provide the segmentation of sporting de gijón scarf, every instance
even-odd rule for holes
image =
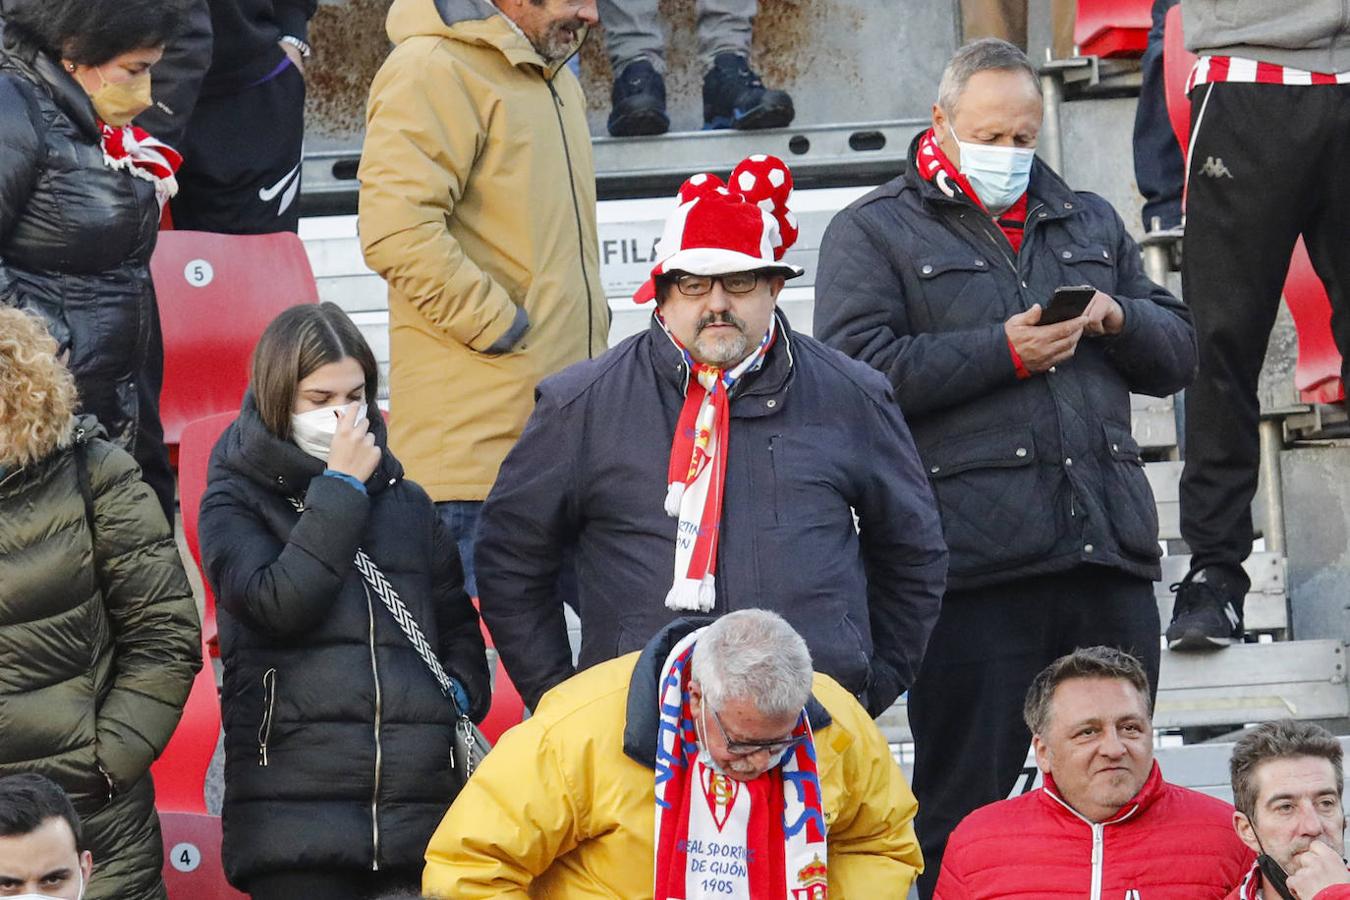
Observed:
[[[752,781],[740,783],[701,764],[688,693],[691,658],[701,628],[688,635],[673,648],[662,669],[655,771],[655,851],[654,896],[657,900],[766,900],[825,900],[828,894],[827,835],[814,744],[805,711],[801,713],[793,733],[806,739],[787,751],[775,767]]]

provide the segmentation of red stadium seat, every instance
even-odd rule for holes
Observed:
[[[262,331],[279,312],[292,305],[318,302],[317,288],[303,244],[296,234],[230,235],[175,230],[162,232],[150,264],[158,299],[165,355],[161,415],[166,443],[174,450],[186,423],[219,412],[237,410],[247,387],[251,354]]]
[[[1294,380],[1302,403],[1327,404],[1343,401],[1345,394],[1341,373],[1342,358],[1330,330],[1331,306],[1325,287],[1313,269],[1303,239],[1299,238],[1294,248],[1284,290],[1285,301],[1294,320],[1298,342],[1298,356]],[[1165,27],[1164,44],[1164,80],[1169,116],[1180,147],[1189,167],[1190,102],[1185,93],[1185,85],[1197,57],[1185,49],[1180,5],[1168,11]]]
[[[522,721],[524,717],[524,708],[523,701],[501,662],[498,660],[491,706],[488,714],[480,725],[481,732],[495,745],[505,731]]]
[[[496,669],[491,707],[480,728],[494,745],[506,730],[523,721],[524,715],[523,701],[499,658]],[[485,622],[479,620],[486,647],[491,648],[495,645]],[[472,598],[476,607],[480,604],[477,598]]]
[[[160,812],[160,820],[165,857],[163,876],[170,900],[247,900],[247,896],[231,887],[225,879],[221,858],[221,823],[218,817],[198,813]]]
[[[194,679],[182,718],[164,751],[151,767],[156,791],[156,807],[161,812],[206,813],[204,791],[207,772],[219,739],[221,719],[214,669],[203,641],[203,666]]]
[[[198,523],[200,502],[206,486],[209,457],[219,437],[237,415],[237,410],[219,413],[187,424],[181,431],[179,462],[179,497],[185,540],[198,568],[202,570],[198,533]],[[203,570],[204,608],[202,622],[203,635],[212,656],[219,656],[214,597]]]
[[[1331,332],[1331,304],[1324,284],[1313,269],[1304,241],[1301,237],[1295,245],[1284,290],[1285,301],[1294,319],[1298,340],[1298,357],[1294,375],[1295,386],[1303,403],[1313,404],[1334,404],[1345,400],[1344,385],[1341,376],[1342,359]]]
[[[1185,86],[1197,57],[1185,48],[1180,4],[1168,11],[1165,21],[1163,58],[1165,97],[1171,124],[1184,158],[1186,157],[1189,141],[1190,103],[1185,92]]]
[[[216,746],[220,728],[220,710],[212,658],[218,655],[214,597],[203,575],[204,597],[202,628],[204,665],[194,680],[181,721],[165,750],[152,767],[156,785],[157,807],[161,812],[205,813],[204,787],[207,770]],[[180,468],[179,487],[185,537],[190,551],[200,571],[201,567],[197,529],[200,499],[205,487],[207,464],[211,450],[219,436],[237,414],[231,412],[212,416],[189,424],[184,430]]]
[[[1074,39],[1080,56],[1117,57],[1141,57],[1147,46],[1147,35],[1151,25],[1151,0],[1078,0]]]

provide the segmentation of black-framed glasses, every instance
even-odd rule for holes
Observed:
[[[806,733],[770,741],[734,741],[728,736],[716,710],[712,710],[712,716],[726,747],[727,754],[737,757],[747,757],[760,752],[767,752],[772,756],[776,757],[801,744],[806,740]],[[702,710],[707,708],[706,703],[701,705]]]
[[[729,273],[718,276],[700,275],[685,273],[678,275],[673,279],[678,292],[687,296],[702,296],[710,292],[714,282],[720,282],[727,292],[733,294],[744,294],[753,291],[759,283],[759,272],[749,271]]]

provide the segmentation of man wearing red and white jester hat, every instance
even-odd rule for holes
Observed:
[[[659,261],[634,300],[656,300],[650,327],[594,360],[579,363],[540,383],[536,408],[486,501],[476,556],[482,612],[511,677],[529,706],[575,671],[555,581],[565,554],[574,557],[582,632],[579,669],[640,648],[671,620],[688,613],[717,615],[750,607],[769,608],[786,618],[806,640],[818,670],[833,676],[875,716],[887,708],[912,681],[936,616],[945,578],[946,553],[934,500],[906,425],[881,375],[792,329],[776,302],[785,281],[804,271],[782,260],[798,233],[788,206],[792,175],[779,159],[756,155],[738,165],[727,183],[707,173],[686,180],[657,249]]]

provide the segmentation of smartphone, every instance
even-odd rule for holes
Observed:
[[[1096,288],[1086,285],[1062,286],[1057,288],[1040,318],[1039,325],[1048,325],[1067,321],[1082,315],[1096,293]]]

